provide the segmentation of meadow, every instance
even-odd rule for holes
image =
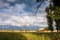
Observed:
[[[44,33],[32,32],[0,32],[0,40],[60,40],[60,33],[52,32],[48,33]]]

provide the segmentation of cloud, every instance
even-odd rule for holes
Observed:
[[[43,24],[44,21],[46,23],[46,19],[44,17],[38,16],[30,16],[26,15],[24,16],[11,16],[10,19],[2,21],[1,19],[0,21],[0,25],[10,25],[21,26],[25,26],[23,25],[28,26],[33,25],[34,26],[38,26],[42,27],[42,24],[44,26],[48,25],[47,24]]]
[[[8,18],[12,15],[19,15],[20,17],[20,15],[25,13],[25,15],[26,13],[24,10],[24,8],[27,6],[23,3],[21,4],[17,4],[14,6],[12,6],[7,9],[1,9],[0,13],[0,17],[6,19],[4,18]]]
[[[7,8],[9,7],[9,3],[1,1],[0,2],[0,9]]]
[[[13,2],[18,1],[16,0],[8,0],[6,1]]]
[[[45,16],[46,16],[46,14],[44,14],[45,13],[44,11],[43,8],[41,10],[43,11],[41,13],[38,13],[38,15],[37,16],[33,16],[35,14],[32,12],[31,11],[34,11],[33,7],[35,7],[34,5],[32,5],[33,6],[32,9],[30,5],[28,5],[26,3],[21,3],[21,4],[15,3],[15,5],[14,6],[10,6],[10,3],[7,2],[5,2],[4,3],[2,2],[0,3],[1,6],[0,6],[0,8],[2,8],[2,9],[0,9],[0,25],[13,25],[13,26],[24,26],[25,25],[25,26],[29,26],[32,25],[32,26],[40,26],[40,27],[46,27],[47,26],[47,21]],[[8,1],[14,2],[15,0],[8,0]],[[28,4],[30,4],[29,2]],[[34,3],[32,2],[32,3]],[[30,10],[32,10],[30,11]],[[27,11],[28,10],[28,11]]]

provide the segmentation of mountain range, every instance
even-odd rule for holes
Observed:
[[[21,26],[23,27],[18,26],[14,26],[8,25],[0,25],[0,30],[36,30],[40,28],[39,26],[27,26],[29,27],[25,26]]]

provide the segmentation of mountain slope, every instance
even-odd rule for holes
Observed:
[[[39,26],[32,26],[26,27],[28,26],[23,26],[21,27],[17,26],[5,25],[0,25],[0,30],[36,30],[40,28]]]

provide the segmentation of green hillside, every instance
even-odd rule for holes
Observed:
[[[9,32],[11,33],[7,32],[0,32],[0,40],[60,40],[60,33],[31,33],[30,32],[28,33],[23,32],[25,33],[18,33],[20,32],[14,33],[16,32]]]

